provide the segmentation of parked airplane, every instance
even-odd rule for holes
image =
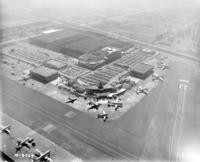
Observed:
[[[115,102],[111,101],[108,101],[108,107],[113,106],[111,107],[115,107],[115,111],[119,110],[118,109],[123,107],[123,103],[120,101]]]
[[[104,110],[102,114],[97,114],[97,119],[100,119],[101,118],[105,123],[108,118],[108,114],[106,113],[105,112]]]
[[[158,68],[162,70],[169,69],[169,67],[166,63],[162,62],[160,62],[157,64],[157,68]]]
[[[5,126],[0,126],[2,127],[0,131],[1,134],[5,134],[10,135],[11,126],[9,125]]]
[[[74,103],[77,99],[78,98],[74,98],[68,97],[68,100],[64,103]]]
[[[138,95],[141,93],[146,94],[144,95],[148,96],[149,92],[148,88],[144,88],[139,86],[138,88],[137,86],[136,93]]]
[[[93,102],[89,103],[92,105],[87,109],[89,110],[94,109],[98,110],[101,105],[100,103],[91,103]]]
[[[36,144],[35,143],[33,138],[30,138],[28,137],[23,140],[21,139],[17,139],[17,143],[16,152],[21,151],[22,148],[25,147],[29,148],[30,150],[31,147],[35,147]]]
[[[159,80],[160,81],[164,81],[164,76],[156,74],[155,72],[153,75],[152,73],[152,81]]]
[[[124,94],[126,90],[127,89],[122,88],[121,89],[114,93],[112,93],[108,94],[108,98],[113,98]]]
[[[37,149],[36,148],[36,153],[34,154],[35,156],[36,157],[32,160],[35,162],[52,162],[53,161],[50,157],[50,151],[49,150],[43,153],[39,150]]]
[[[170,69],[169,68],[169,66],[165,64],[162,66],[162,70]]]
[[[19,78],[19,81],[26,81],[32,78],[29,76],[21,76],[23,77]]]
[[[89,104],[87,105],[94,105],[95,103],[91,101],[87,103]]]

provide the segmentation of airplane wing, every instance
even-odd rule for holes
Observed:
[[[74,101],[72,100],[67,100],[69,101],[65,101],[65,103],[69,103]]]
[[[6,126],[1,129],[1,133],[5,133],[9,135],[10,135],[11,126],[9,125],[7,126]]]
[[[163,75],[162,77],[161,75],[159,78],[160,81],[163,81],[164,79]]]
[[[22,145],[26,146],[24,147],[31,148],[29,144],[27,142]]]
[[[50,151],[49,150],[44,153],[39,152],[40,154],[41,155],[33,160],[35,161],[52,161],[52,159],[50,159]]]
[[[18,144],[19,148],[21,144],[21,147],[26,146],[24,147],[30,148],[30,146],[28,142],[29,142],[29,138],[27,136],[27,138],[23,140],[19,139],[18,140]]]

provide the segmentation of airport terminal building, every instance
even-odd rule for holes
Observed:
[[[112,47],[104,47],[104,48],[93,51],[89,53],[87,53],[79,57],[79,66],[92,70],[94,70],[104,65],[112,62],[121,57],[121,52],[118,48]]]

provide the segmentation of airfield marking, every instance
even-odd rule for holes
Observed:
[[[58,119],[62,120],[59,116],[54,114],[50,112],[48,112],[44,113],[43,110],[39,109],[40,110],[31,108],[33,107],[37,107],[36,106],[30,103],[29,104],[23,101],[15,96],[12,96],[12,97],[5,94],[2,94],[13,100],[17,102],[20,102],[25,105],[29,107],[31,110],[36,111],[45,116],[49,119],[50,116],[47,114],[52,114],[50,115],[56,117],[50,119],[57,123],[72,130],[82,136],[86,138],[87,140],[88,138],[88,136],[87,136],[83,133],[80,131],[75,129],[70,126],[63,123],[59,121],[58,121],[54,118],[60,118]],[[121,149],[121,148],[117,146],[112,143],[110,143],[106,141],[101,138],[100,138],[94,134],[91,135],[95,137],[96,137],[96,138],[105,143],[107,143],[112,146],[119,149],[121,151],[127,154],[136,159],[138,159],[135,155],[130,153],[126,151]],[[126,156],[121,154],[117,151],[116,151],[113,149],[112,149],[104,144],[101,143],[103,142],[100,142],[92,138],[89,139],[93,141],[94,141],[94,142],[99,144],[99,145],[104,147],[105,148],[106,148],[111,151],[114,152],[120,156],[124,157],[126,159],[130,159]],[[3,93],[1,92],[0,92],[1,94]]]
[[[183,99],[181,105],[182,108],[181,111],[182,109],[181,114],[180,126],[178,132],[178,140],[177,149],[176,158],[176,162],[179,158],[179,154],[180,144],[181,134],[183,122],[184,115],[185,101],[186,95],[186,91],[188,86],[184,84],[182,84],[183,86],[183,91],[184,89],[183,94]]]
[[[36,134],[36,132],[32,130],[32,132],[31,130],[28,134],[28,136],[32,136]]]
[[[67,114],[66,112],[64,116],[70,118],[72,118],[76,116],[76,113],[72,111],[68,111]]]
[[[43,128],[44,131],[48,133],[50,133],[54,130],[56,129],[56,125],[55,127],[53,124],[49,124]]]
[[[180,79],[179,81],[181,82],[188,83],[190,82],[188,80]],[[182,84],[181,83],[181,85],[182,85]]]
[[[178,139],[177,150],[175,159],[177,162],[177,157],[179,153],[179,152],[178,148],[179,149],[181,134],[183,118],[183,114],[185,105],[185,100],[186,92],[188,85],[185,84],[189,83],[189,81],[181,79],[180,78],[179,88],[177,109],[175,119],[172,135],[171,140],[171,142],[169,146],[169,160],[170,162],[174,161],[172,159],[172,155],[173,147],[175,143],[175,141],[174,141],[176,129],[178,129]],[[180,115],[180,120],[179,129],[177,124],[178,122],[178,118]],[[181,97],[182,95],[182,101],[180,101]],[[181,93],[182,91],[183,93],[183,94]]]
[[[174,144],[174,138],[177,125],[178,113],[178,106],[177,106],[175,119],[174,124],[173,130],[171,138],[171,143],[169,145],[169,161],[172,162],[172,148]],[[179,99],[179,96],[178,97]]]

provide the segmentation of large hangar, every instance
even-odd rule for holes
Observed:
[[[55,70],[45,67],[41,66],[42,67],[38,67],[36,68],[31,70],[30,73],[30,74],[32,78],[41,82],[46,83],[50,82],[56,79],[57,79],[58,75],[58,72]]]
[[[140,64],[139,64],[135,66],[132,68],[131,67],[130,74],[135,77],[143,80],[150,76],[153,72],[153,66],[146,64],[142,63]]]

